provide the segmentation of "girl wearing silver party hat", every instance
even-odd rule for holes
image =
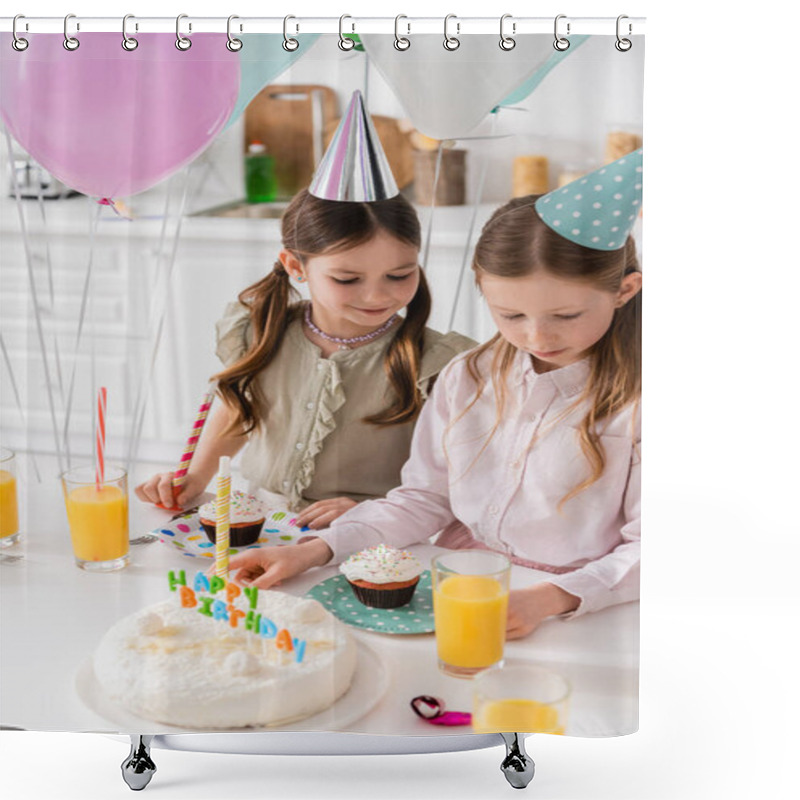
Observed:
[[[135,490],[143,501],[185,505],[206,488],[222,455],[232,455],[247,445],[240,467],[253,492],[264,489],[270,502],[298,511],[297,524],[321,528],[361,500],[381,496],[400,483],[400,470],[408,455],[414,424],[435,377],[449,360],[475,343],[455,332],[444,335],[426,327],[432,299],[418,261],[421,237],[417,213],[398,191],[387,160],[359,91],[355,93],[309,187],[294,197],[281,218],[283,246],[270,273],[243,291],[217,324],[217,354],[226,367],[218,375],[218,408],[206,426],[180,494],[173,498],[172,472],[158,473]],[[310,301],[301,300],[291,282],[306,285]]]
[[[637,151],[547,195],[515,199],[496,211],[484,227],[473,260],[474,275],[498,328],[497,336],[444,368],[420,417],[401,485],[383,498],[363,503],[335,520],[322,537],[279,553],[261,550],[230,566],[242,568],[240,577],[265,588],[294,569],[344,560],[352,553],[381,542],[401,549],[443,531],[436,543],[444,547],[490,549],[507,554],[516,563],[548,573],[547,580],[509,594],[507,637],[527,636],[548,616],[560,614],[575,616],[638,598],[640,511],[641,276],[631,232],[642,201],[641,151]]]

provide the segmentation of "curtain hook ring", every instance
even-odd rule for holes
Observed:
[[[226,47],[231,52],[237,52],[241,50],[243,46],[242,40],[232,36],[231,27],[232,20],[239,19],[238,15],[229,15],[227,22],[227,38]]]
[[[553,47],[560,52],[566,51],[570,45],[570,40],[559,35],[559,21],[562,19],[567,19],[567,15],[560,14],[555,17],[554,24],[554,38]],[[570,34],[571,25],[568,21],[566,24],[566,36]]]
[[[68,28],[68,23],[71,18],[76,18],[76,14],[67,14],[64,19],[64,38],[63,47],[69,51],[73,51],[77,50],[80,44],[79,40],[75,37],[69,35]],[[76,23],[76,30],[79,30],[79,24]]]
[[[29,45],[29,41],[26,39],[19,36],[17,32],[17,23],[19,19],[25,19],[24,15],[19,14],[14,16],[12,24],[12,46],[16,51],[21,52],[25,51]],[[27,29],[27,22],[26,24],[26,31]]]
[[[128,35],[127,32],[127,23],[129,19],[135,19],[134,15],[130,14],[126,14],[123,18],[122,23],[122,41],[121,45],[124,50],[131,52],[137,49],[139,43],[137,39]],[[136,25],[136,29],[138,30],[138,25]]]
[[[511,36],[507,36],[504,31],[505,20],[512,18],[512,14],[503,14],[500,20],[500,39],[499,46],[502,50],[507,51],[513,50],[516,45],[516,40]],[[512,33],[516,32],[515,27],[515,23],[512,22]]]
[[[284,17],[283,28],[283,38],[284,40],[282,44],[284,50],[288,52],[293,52],[299,48],[299,41],[296,39],[288,36],[288,21],[297,18],[291,14]]]
[[[621,15],[617,17],[616,26],[616,39],[615,46],[618,51],[622,52],[626,52],[630,50],[632,46],[631,40],[627,38],[622,38],[620,34],[621,22],[624,19],[629,19],[628,15]],[[632,26],[630,22],[628,22],[628,36],[632,35]]]
[[[338,46],[343,51],[351,51],[355,46],[355,40],[346,38],[343,33],[343,24],[345,19],[352,19],[351,15],[345,14],[339,18],[339,39]],[[354,32],[354,24],[353,27],[352,25]]]
[[[181,20],[188,18],[188,14],[179,14],[176,19],[176,48],[182,51],[188,50],[192,44],[191,40],[181,34],[180,27]],[[191,31],[191,22],[188,29]]]
[[[457,19],[457,15],[453,14],[447,14],[444,20],[444,38],[443,45],[445,49],[451,52],[457,50],[460,46],[460,40],[455,36],[450,36],[448,32],[449,21],[452,19]],[[460,33],[460,23],[456,22],[456,34]]]
[[[394,46],[396,50],[401,51],[408,50],[411,44],[410,39],[399,36],[399,23],[400,19],[408,19],[406,15],[402,14],[396,16],[394,30],[395,37]],[[408,34],[410,34],[410,24],[407,23]]]

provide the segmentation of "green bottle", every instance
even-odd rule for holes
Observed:
[[[259,141],[252,141],[249,146],[245,160],[245,173],[246,195],[247,202],[253,204],[274,201],[276,197],[276,185],[273,156],[267,154],[264,144]]]

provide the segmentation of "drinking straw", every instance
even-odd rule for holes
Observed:
[[[199,439],[213,401],[216,389],[216,383],[213,383],[203,397],[177,469],[174,474],[172,481],[173,495],[177,494],[177,490],[183,485]]]
[[[96,439],[96,485],[97,491],[100,491],[101,486],[104,482],[104,456],[106,425],[107,391],[106,387],[99,387],[97,399],[97,416]]]
[[[217,576],[227,580],[228,576],[228,560],[230,519],[231,459],[227,456],[221,456],[219,462],[216,501],[215,572]]]

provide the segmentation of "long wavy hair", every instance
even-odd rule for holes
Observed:
[[[496,210],[485,225],[475,249],[472,266],[478,289],[484,274],[510,278],[523,277],[541,269],[556,277],[588,283],[597,289],[616,294],[620,287],[624,276],[640,270],[633,238],[629,236],[623,248],[613,251],[603,251],[587,248],[565,239],[542,222],[534,207],[537,196],[531,195],[515,199]],[[635,404],[637,414],[641,393],[641,352],[642,296],[640,291],[615,311],[608,330],[589,352],[590,373],[584,391],[567,413],[585,402],[589,407],[578,427],[579,443],[590,467],[590,475],[566,494],[560,501],[559,508],[601,477],[605,467],[605,456],[600,436],[602,422],[631,404]],[[496,401],[496,420],[481,451],[485,448],[500,423],[508,398],[508,376],[519,351],[498,332],[493,338],[471,352],[466,358],[467,371],[476,383],[476,395],[450,427],[468,411],[481,395],[487,383],[476,362],[485,353],[492,350],[491,379]]]
[[[366,242],[380,231],[385,231],[404,243],[421,248],[420,224],[413,206],[401,196],[387,200],[367,203],[331,201],[317,198],[304,189],[294,197],[282,216],[282,244],[304,264],[314,256],[342,252]],[[278,259],[269,274],[240,293],[238,300],[249,309],[251,326],[254,333],[252,344],[240,359],[213,377],[218,383],[218,392],[234,413],[227,429],[250,433],[264,423],[270,410],[255,378],[275,359],[289,324],[303,313],[300,295],[290,284],[290,277]],[[400,424],[416,419],[424,401],[417,387],[424,342],[425,327],[430,313],[431,297],[424,273],[420,270],[419,286],[391,340],[384,359],[384,366],[391,392],[386,407],[363,420],[379,426]]]

